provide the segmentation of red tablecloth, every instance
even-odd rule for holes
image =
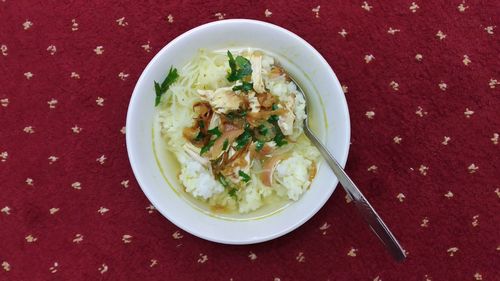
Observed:
[[[500,92],[499,21],[500,1],[315,1],[146,1],[25,1],[1,0],[0,9],[0,280],[379,280],[499,280],[500,272],[500,175]],[[180,230],[154,210],[135,181],[127,159],[124,130],[127,105],[138,76],[155,53],[176,36],[198,25],[223,18],[253,18],[277,24],[295,32],[316,47],[330,63],[344,87],[351,115],[352,143],[347,169],[397,236],[408,253],[408,259],[400,264],[394,262],[345,198],[345,193],[339,188],[322,210],[298,230],[271,242],[246,246],[227,246],[204,241]]]

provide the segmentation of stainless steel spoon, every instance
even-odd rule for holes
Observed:
[[[334,173],[345,190],[352,199],[355,205],[365,220],[387,248],[392,256],[398,261],[405,260],[406,256],[404,251],[397,240],[383,221],[358,188],[349,177],[341,166],[327,149],[312,132],[308,124],[308,117],[304,121],[304,131],[306,135],[318,149]],[[307,117],[307,98],[300,86],[293,78],[289,76],[292,81],[296,84],[298,90],[303,96],[306,103],[305,111]]]

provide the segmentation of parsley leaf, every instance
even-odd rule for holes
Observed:
[[[229,184],[226,179],[223,175],[219,175],[219,178],[218,179],[222,186],[224,186],[226,189],[229,185]]]
[[[262,124],[258,126],[257,129],[259,133],[260,134],[265,136],[265,134],[266,136],[268,132],[268,128]]]
[[[228,139],[225,139],[224,143],[223,144],[223,150],[225,151],[228,147],[229,144]]]
[[[285,138],[285,137],[281,131],[279,129],[276,135],[273,140],[274,140],[277,145],[278,146],[280,147],[284,145],[288,144],[288,143]]]
[[[259,152],[264,147],[265,143],[264,141],[257,140],[255,148],[256,151]]]
[[[215,141],[216,140],[211,140],[204,146],[203,146],[200,152],[200,155],[202,155],[210,150],[210,148],[214,145]]]
[[[155,81],[154,80],[155,94],[156,92],[155,106],[158,106],[160,103],[162,95],[167,91],[172,84],[176,81],[179,76],[176,68],[174,68],[171,66],[166,78],[164,80],[161,84]]]
[[[277,122],[279,118],[277,115],[271,115],[268,119],[267,121],[271,123],[273,122]]]
[[[240,169],[238,173],[239,175],[245,183],[249,182],[251,179],[251,177],[247,174],[241,170]]]
[[[201,120],[199,120],[198,123],[199,128],[202,129],[205,127],[204,122]]]
[[[232,189],[228,191],[228,194],[232,197],[236,199],[237,199],[237,195],[236,192],[239,191],[235,188],[232,188]]]
[[[278,105],[274,104],[272,106],[272,110],[277,110],[278,109]]]
[[[228,49],[227,53],[229,60],[230,71],[227,76],[227,80],[231,82],[232,82],[243,79],[245,77],[251,74],[252,72],[251,64],[249,60],[241,56],[237,56],[235,60],[232,54]]]
[[[218,127],[214,127],[214,128],[207,131],[208,133],[212,135],[216,135],[217,137],[217,138],[221,136],[222,134],[219,130],[219,128]]]
[[[202,140],[205,136],[201,131],[197,134],[197,135],[194,140],[197,141],[198,141]]]
[[[232,88],[233,91],[240,91],[247,92],[253,90],[253,83],[244,81],[243,80],[241,85],[237,85]]]
[[[237,137],[235,141],[236,141],[236,147],[234,147],[238,150],[242,149],[251,139],[252,137],[249,131],[247,130],[245,130],[241,135]]]

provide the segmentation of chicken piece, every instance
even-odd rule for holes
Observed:
[[[219,114],[215,113],[216,114],[213,114],[209,124],[208,129],[210,130],[216,127],[218,127],[221,122],[221,120]]]
[[[293,132],[293,125],[295,118],[294,110],[295,104],[295,98],[292,96],[290,96],[285,103],[286,114],[280,115],[277,123],[281,130],[284,135],[291,135]]]
[[[252,68],[252,72],[251,76],[254,90],[258,93],[262,93],[265,92],[265,88],[262,77],[262,55],[251,54],[250,60]]]
[[[231,87],[218,88],[218,89],[214,91],[210,90],[198,90],[198,93],[203,99],[208,101],[215,112],[220,113],[227,113],[231,111],[237,110],[240,106],[242,102],[242,98],[234,93]]]
[[[251,112],[259,112],[261,106],[259,100],[256,96],[255,92],[251,91],[248,95],[248,99],[251,110]]]
[[[210,162],[209,161],[208,159],[201,156],[200,155],[200,151],[201,149],[188,142],[189,143],[185,143],[183,146],[184,151],[193,159],[205,167],[208,167]]]

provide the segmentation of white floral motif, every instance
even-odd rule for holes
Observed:
[[[348,33],[343,27],[342,29],[339,33],[338,31],[338,34],[345,38],[348,34]]]
[[[500,188],[496,188],[494,192],[496,193],[497,197],[499,197],[500,199]]]
[[[55,273],[59,270],[57,269],[59,265],[58,262],[54,262],[53,266],[50,267],[49,270],[51,273]]]
[[[429,169],[430,168],[424,165],[420,165],[419,170],[420,173],[425,176],[427,175],[427,172]]]
[[[0,103],[2,107],[7,107],[9,103],[9,99],[7,98],[3,98],[5,99],[0,99]]]
[[[471,174],[476,172],[479,168],[480,167],[476,166],[473,162],[472,164],[468,166],[468,170],[470,174],[471,172]]]
[[[213,15],[219,20],[223,20],[226,15],[225,13],[218,12]]]
[[[122,182],[121,180],[121,184],[124,188],[128,188],[129,186],[129,180],[123,180]]]
[[[438,36],[439,40],[443,40],[448,36],[445,34],[440,30],[439,30],[436,35],[437,38]]]
[[[365,55],[364,59],[367,64],[371,62],[371,61],[375,59],[375,57],[371,54],[367,54],[369,55]]]
[[[479,215],[475,215],[474,214],[473,219],[472,223],[471,223],[473,227],[477,227],[479,225],[479,221],[478,218],[479,220]]]
[[[373,111],[367,111],[365,114],[365,116],[369,119],[373,119],[375,115],[375,112]]]
[[[109,211],[110,210],[106,208],[101,206],[98,210],[99,211],[96,211],[102,215]]]
[[[148,212],[150,214],[154,212],[155,208],[154,206],[150,204],[150,205],[146,207],[146,209]]]
[[[393,81],[391,81],[389,85],[391,86],[394,91],[398,91],[399,89],[399,84],[397,82]]]
[[[93,51],[98,55],[102,55],[104,51],[104,50],[103,46],[97,46]]]
[[[59,211],[61,209],[58,208],[54,208],[54,207],[50,209],[49,208],[49,213],[52,215]]]
[[[457,8],[461,13],[465,12],[465,10],[469,8],[469,6],[465,6],[465,1],[464,1],[458,5]]]
[[[76,79],[80,79],[80,75],[79,74],[75,72],[71,72],[71,73],[70,77]]]
[[[116,20],[116,21],[119,26],[127,26],[128,24],[129,23],[125,21],[125,17],[122,17]]]
[[[106,155],[101,155],[100,157],[95,160],[100,163],[102,165],[104,164],[106,159],[108,159],[104,156]]]
[[[469,109],[467,107],[464,113],[464,114],[466,118],[470,118],[474,113],[475,112]]]
[[[445,194],[444,195],[445,197],[449,199],[453,197],[455,195],[450,191],[449,191]]]
[[[96,102],[97,105],[102,107],[103,105],[104,107],[104,101],[105,99],[101,97],[97,97]]]
[[[265,17],[267,17],[267,18],[271,17],[272,13],[269,9],[266,9],[264,13]]]
[[[417,9],[421,8],[414,2],[413,1],[409,8],[413,13],[416,13]]]
[[[107,265],[103,263],[98,269],[98,271],[102,274],[103,274],[108,271],[108,267]]]
[[[377,276],[372,280],[375,281],[384,281],[378,276]]]
[[[158,261],[155,259],[151,259],[150,262],[150,267],[152,267],[156,265],[157,265]]]
[[[5,44],[1,44],[3,45],[0,45],[0,52],[1,52],[3,56],[7,56],[8,54],[8,48]]]
[[[444,139],[442,143],[444,145],[448,145],[448,142],[452,139],[450,137],[446,136],[444,136]]]
[[[71,129],[73,133],[77,134],[81,132],[82,130],[82,128],[78,127],[80,126],[74,125]]]
[[[127,234],[126,234],[122,236],[122,239],[123,243],[127,244],[132,242],[132,236]]]
[[[29,80],[34,76],[32,72],[28,72],[24,73],[24,75],[25,76],[27,80]]]
[[[35,237],[31,234],[29,234],[29,235],[25,237],[25,240],[29,243],[33,243],[37,241],[39,239]]]
[[[202,263],[202,264],[208,261],[208,256],[205,254],[200,253],[199,256],[198,260],[197,261],[198,263]]]
[[[488,26],[483,29],[489,34],[492,35],[494,34],[494,28],[496,28],[496,26]]]
[[[248,256],[250,260],[254,261],[255,260],[257,259],[257,255],[254,253],[250,251]]]
[[[183,238],[183,236],[178,230],[176,231],[172,234],[173,239],[178,240]]]
[[[49,164],[53,164],[55,162],[59,159],[59,157],[52,155],[48,157],[49,163]]]
[[[351,247],[351,248],[347,254],[348,256],[352,257],[356,257],[357,255],[358,249]]]
[[[326,222],[321,226],[319,228],[322,232],[323,235],[326,235],[327,231],[327,229],[328,229],[332,226]]]
[[[168,24],[169,23],[173,23],[174,22],[174,18],[172,14],[169,14],[167,17]]]
[[[305,257],[303,252],[299,252],[296,258],[296,260],[300,263],[306,262],[305,261]]]
[[[387,32],[388,33],[392,35],[394,35],[397,33],[395,32],[400,32],[400,29],[394,29],[391,27],[390,26]]]
[[[347,94],[348,92],[348,86],[344,85],[342,85],[342,89],[344,94]]]
[[[28,126],[23,129],[23,130],[25,133],[32,134],[35,132],[32,126]]]
[[[78,29],[78,22],[77,24],[76,19],[73,19],[71,20],[72,24],[71,30],[73,31],[77,31]]]
[[[312,9],[312,11],[315,15],[316,18],[319,18],[320,7],[321,7],[319,4],[318,6]]]
[[[33,23],[31,21],[27,20],[22,24],[24,29],[25,30],[26,30],[32,27],[33,25]]]
[[[492,138],[489,140],[491,140],[493,144],[497,145],[499,142],[500,135],[498,133],[494,133]]]
[[[11,266],[10,265],[7,261],[3,261],[2,264],[2,266],[5,272],[6,270],[7,272],[11,270]]]
[[[423,57],[423,55],[419,53],[418,52],[415,56],[415,59],[418,61],[422,61]]]
[[[482,277],[483,276],[479,273],[477,271],[474,275],[474,278],[479,281],[483,280]]]
[[[122,134],[126,134],[126,128],[124,125],[120,130],[120,131]]]
[[[125,81],[128,76],[129,78],[129,74],[122,72],[121,71],[118,75],[118,76],[121,80]]]
[[[448,252],[450,257],[453,257],[455,254],[459,249],[456,247],[452,247],[448,249],[447,252]]]
[[[490,78],[489,83],[490,88],[493,89],[497,87],[495,86],[499,84],[499,83],[497,79]]]
[[[27,178],[25,181],[26,184],[30,186],[33,186],[34,184],[34,180],[31,178]]]
[[[470,57],[469,59],[468,55],[464,55],[463,57],[464,57],[462,61],[465,66],[469,66],[467,65],[471,63]]]
[[[145,50],[143,51],[145,51],[149,53],[151,51],[150,42],[149,40],[147,43],[148,44],[144,44],[140,46]]]
[[[422,107],[420,106],[418,106],[416,111],[415,114],[421,117],[423,117],[423,116],[428,114],[428,112],[424,111]]]
[[[0,156],[1,162],[6,162],[8,158],[8,152],[6,151],[4,151],[0,153]]]
[[[10,210],[11,210],[9,206],[4,206],[6,207],[3,207],[0,211],[1,212],[7,215],[10,215]]]
[[[346,194],[345,196],[345,200],[348,205],[350,202],[352,202],[352,198],[348,195],[350,194]]]
[[[429,219],[426,217],[425,216],[422,220],[422,222],[420,226],[426,228],[428,227]]]
[[[364,1],[362,6],[361,6],[364,10],[368,11],[372,11],[370,10],[374,7],[372,6],[370,6],[366,1]]]
[[[75,182],[70,185],[75,189],[80,190],[81,190],[81,183],[79,182]]]
[[[56,108],[57,103],[58,105],[58,100],[57,100],[53,98],[51,100],[46,103],[48,104],[50,109],[52,109]]]
[[[400,193],[396,196],[397,198],[400,202],[403,202],[406,197],[405,196],[403,193]]]
[[[73,243],[77,243],[78,244],[83,241],[83,237],[85,237],[81,234],[76,234],[74,239],[73,240],[72,239]]]
[[[377,170],[379,168],[375,165],[371,165],[371,166],[367,168],[368,173],[369,172],[374,172],[374,174]]]
[[[56,53],[57,49],[55,45],[50,45],[49,47],[48,45],[47,51],[52,55],[54,55]]]
[[[402,139],[400,136],[395,136],[393,139],[394,143],[399,144],[401,143]]]
[[[447,84],[443,81],[442,81],[438,84],[439,87],[442,91],[446,91],[447,87]]]

